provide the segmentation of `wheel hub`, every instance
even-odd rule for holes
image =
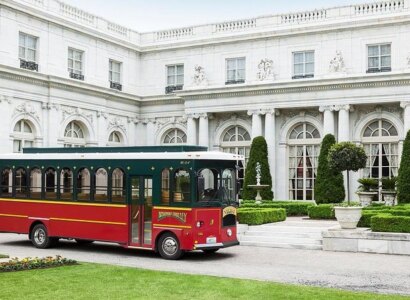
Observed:
[[[35,231],[34,235],[34,239],[37,244],[41,244],[40,245],[44,243],[45,239],[45,235],[46,235],[44,231],[45,230],[39,229]]]
[[[166,254],[171,255],[175,254],[177,251],[177,242],[172,238],[168,238],[164,240],[162,248]]]

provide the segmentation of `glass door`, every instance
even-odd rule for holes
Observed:
[[[142,247],[151,247],[152,225],[152,176],[132,176],[130,181],[131,183],[130,192],[131,196],[130,213],[130,245]]]

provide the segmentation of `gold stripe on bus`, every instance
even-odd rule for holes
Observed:
[[[192,208],[188,208],[172,207],[167,207],[157,206],[152,207],[155,209],[168,210],[184,211],[192,211]]]
[[[107,207],[113,207],[124,208],[128,206],[124,205],[106,204],[92,203],[88,203],[72,202],[52,201],[31,200],[19,199],[18,199],[0,198],[0,201],[19,202],[30,203],[55,204],[70,205],[88,206]]]
[[[1,217],[8,217],[23,218],[28,218],[28,216],[22,215],[5,214],[0,214]]]
[[[60,221],[75,222],[91,223],[100,224],[120,225],[127,225],[127,223],[115,222],[104,221],[90,220],[73,219],[59,218],[50,218],[50,220]]]
[[[153,224],[154,227],[162,227],[177,228],[190,229],[193,227],[189,226],[180,225],[166,224]]]

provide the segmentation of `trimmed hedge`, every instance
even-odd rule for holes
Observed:
[[[273,202],[274,201],[270,201],[268,202],[262,202],[262,204],[256,204],[255,202],[251,203],[247,202],[241,204],[239,208],[284,208],[286,211],[287,216],[307,216],[308,214],[308,208],[316,205],[313,203],[303,203],[279,201]]]
[[[308,208],[308,214],[309,218],[314,219],[335,219],[335,216],[334,205],[330,204],[321,204],[317,206],[312,206]]]
[[[254,208],[239,208],[237,211],[237,216],[239,223],[243,224],[254,225],[260,225],[262,224],[278,222],[286,220],[286,213],[285,209],[277,208],[258,208],[260,209]]]
[[[358,227],[371,227],[372,223],[371,222],[373,216],[385,215],[392,216],[403,216],[410,217],[410,209],[397,209],[398,207],[389,208],[387,207],[384,208],[386,209],[363,210],[362,212],[362,216],[358,224]]]
[[[371,216],[371,230],[374,232],[389,232],[406,233],[410,233],[410,216],[401,216],[383,215]]]

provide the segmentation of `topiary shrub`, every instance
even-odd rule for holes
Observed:
[[[405,141],[404,141],[402,153],[400,166],[398,174],[397,183],[397,197],[398,203],[410,203],[410,129],[407,133]]]
[[[308,207],[308,214],[309,218],[314,219],[335,219],[334,205],[330,204],[321,204],[317,206]]]
[[[387,215],[379,214],[381,215],[371,216],[371,230],[374,232],[389,232],[406,233],[410,233],[410,217],[406,216],[397,216]]]
[[[256,170],[255,170],[257,162],[259,162],[261,166],[261,182],[259,183],[270,186],[260,192],[262,199],[267,199],[271,200],[273,198],[272,187],[272,180],[269,167],[268,158],[268,153],[267,144],[265,138],[261,136],[258,136],[253,139],[251,147],[250,152],[249,160],[246,167],[243,190],[242,199],[255,199],[256,195],[256,190],[247,186],[256,184]]]
[[[262,224],[278,222],[286,220],[286,213],[285,209],[279,208],[265,208],[261,209],[255,208],[254,209],[250,208],[239,208],[237,211],[237,216],[239,223],[243,224],[254,225],[262,225]]]
[[[354,144],[350,142],[342,142],[332,146],[329,152],[328,159],[330,169],[331,168],[338,172],[347,171],[347,177],[348,205],[350,205],[350,199],[349,176],[349,172],[352,171],[356,172],[366,166],[367,156],[363,148]]]
[[[241,204],[239,208],[260,208],[258,209],[265,208],[284,208],[286,211],[287,216],[307,216],[308,214],[308,208],[314,206],[315,206],[313,202],[305,203],[300,203],[293,201],[294,202],[284,201],[275,201],[263,202],[260,204],[256,204],[255,201],[249,202],[251,201],[245,201],[247,202]]]
[[[321,144],[321,148],[318,160],[318,167],[314,190],[315,200],[317,204],[328,203],[338,203],[342,202],[345,198],[345,191],[344,186],[343,177],[342,173],[333,169],[329,167],[328,160],[328,156],[330,148],[336,143],[335,137],[331,134],[327,134],[323,139]]]

